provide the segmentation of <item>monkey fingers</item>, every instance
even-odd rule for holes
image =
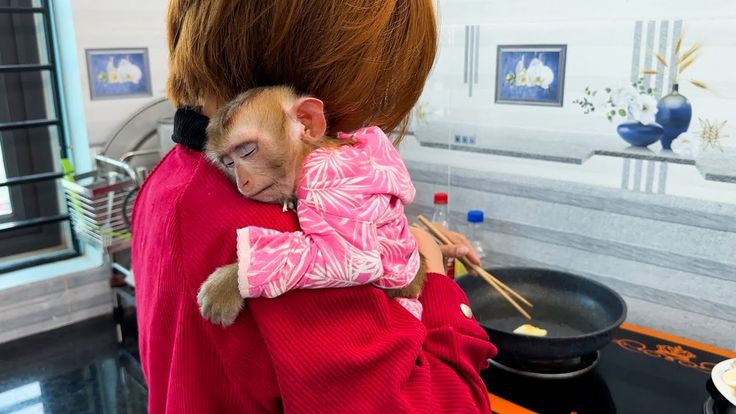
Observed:
[[[240,295],[237,284],[237,264],[232,264],[218,269],[210,275],[200,288],[197,299],[202,316],[214,324],[219,324],[226,327],[232,324],[243,307],[244,301]]]

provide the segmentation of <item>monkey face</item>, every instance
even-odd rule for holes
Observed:
[[[271,203],[280,203],[292,199],[305,157],[324,137],[326,125],[322,102],[315,98],[307,97],[297,97],[289,87],[258,88],[246,91],[218,110],[207,129],[208,141],[206,148],[208,156],[236,182],[239,192],[251,199]]]
[[[266,131],[237,124],[232,130],[228,140],[231,145],[220,156],[220,162],[235,181],[239,192],[249,198],[257,201],[271,203],[279,203],[292,198],[298,176],[298,170],[299,154],[302,144],[299,140],[293,140],[286,137],[277,137]]]

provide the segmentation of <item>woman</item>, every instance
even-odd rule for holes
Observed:
[[[176,114],[174,139],[180,144],[165,156],[141,189],[134,210],[133,264],[136,278],[140,351],[144,371],[149,387],[149,411],[153,413],[234,413],[313,412],[317,413],[466,412],[489,412],[487,393],[478,373],[495,352],[483,330],[460,304],[468,304],[464,293],[443,272],[438,247],[426,233],[415,232],[423,255],[434,258],[427,263],[429,275],[421,297],[424,313],[421,322],[381,291],[370,286],[336,289],[294,291],[274,299],[252,299],[232,326],[225,330],[200,318],[196,300],[198,287],[214,269],[235,260],[236,229],[248,226],[267,227],[286,232],[299,229],[295,214],[282,212],[280,206],[259,203],[242,198],[232,184],[202,155],[207,119],[219,106],[247,88],[277,84],[293,85],[298,92],[321,97],[328,109],[329,132],[351,131],[368,124],[390,131],[405,124],[406,117],[420,95],[436,51],[436,27],[432,0],[274,0],[267,2],[239,0],[171,0],[168,19],[170,59],[169,96],[178,107],[201,107],[201,114],[181,108]],[[454,246],[455,253],[461,253],[465,246]]]

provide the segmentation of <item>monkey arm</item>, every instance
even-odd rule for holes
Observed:
[[[303,231],[283,233],[268,229],[250,227],[238,230],[239,288],[243,297],[274,297],[294,289],[334,288],[370,284],[385,275],[375,223],[328,215],[302,204],[299,209],[299,216]]]

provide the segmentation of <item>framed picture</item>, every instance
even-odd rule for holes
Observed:
[[[496,85],[495,103],[552,106],[563,106],[563,101],[566,54],[566,45],[499,45],[497,51]]]
[[[91,98],[92,100],[143,97],[152,95],[149,61],[147,48],[126,48],[124,49],[86,49],[86,56]]]

